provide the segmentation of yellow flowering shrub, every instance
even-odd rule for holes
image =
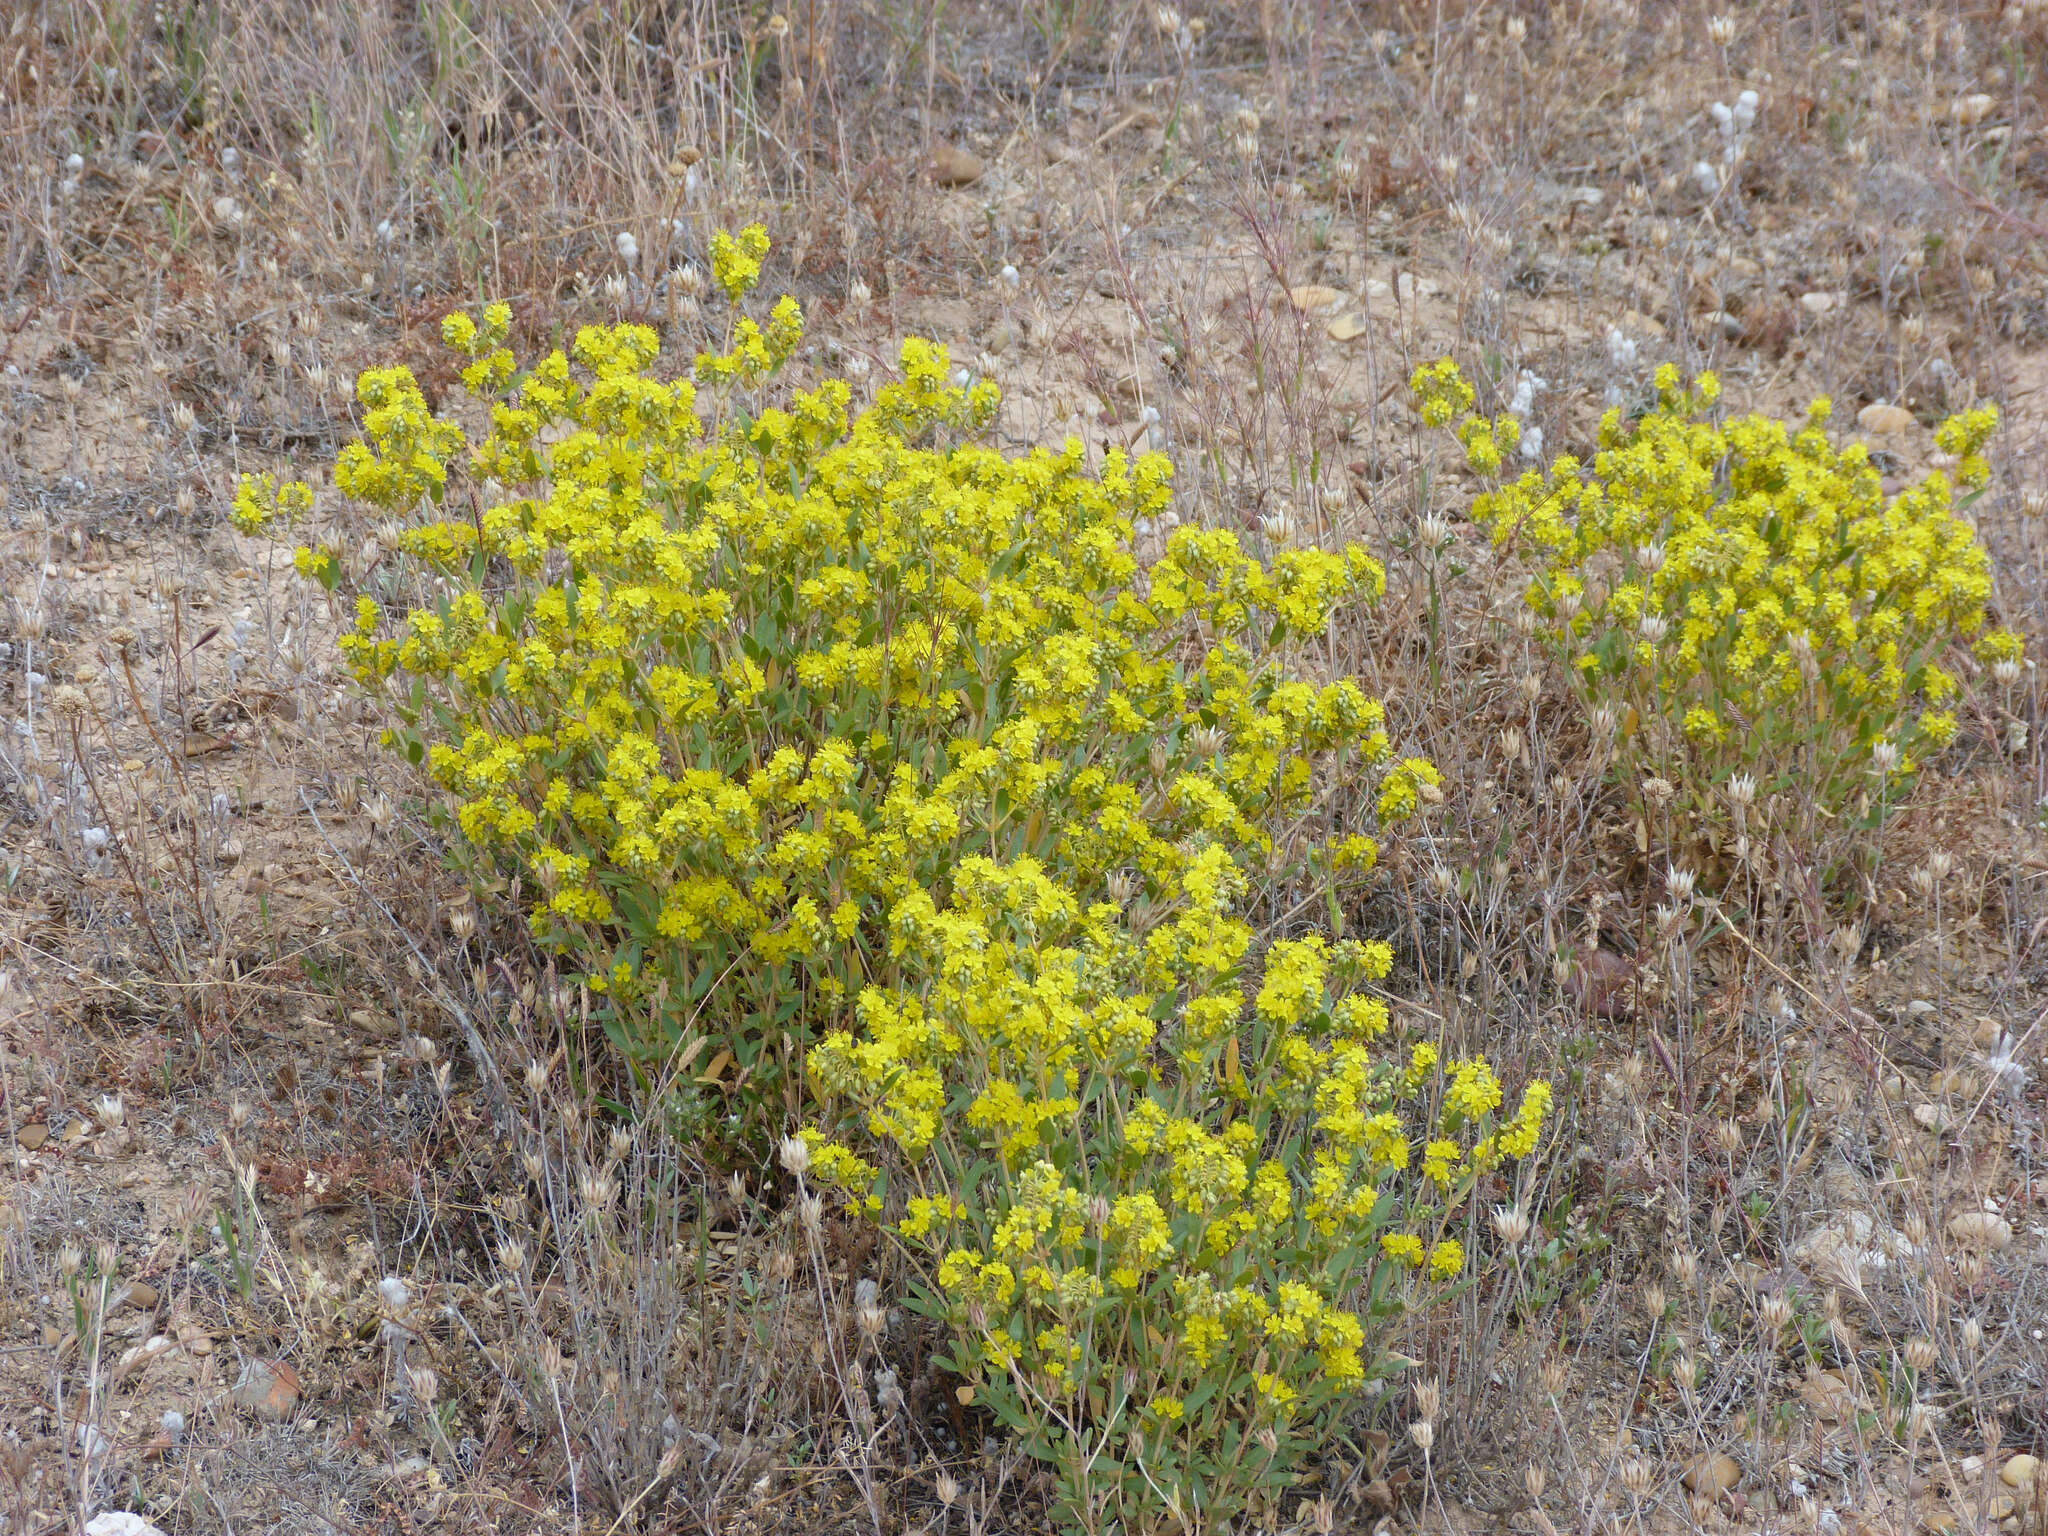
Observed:
[[[1467,1260],[1445,1228],[1482,1175],[1534,1151],[1551,1101],[1548,1084],[1532,1083],[1507,1115],[1501,1086],[1484,1061],[1441,1063],[1428,1043],[1387,1050],[1388,1008],[1361,985],[1386,976],[1392,955],[1382,942],[1279,941],[1269,949],[1249,1008],[1236,972],[1253,934],[1230,910],[1240,878],[1226,850],[1209,845],[1185,872],[1178,909],[1148,928],[1107,903],[1079,901],[1030,861],[974,860],[962,868],[942,913],[920,907],[891,922],[892,941],[918,953],[915,984],[865,990],[855,1026],[826,1035],[810,1065],[827,1118],[852,1127],[889,1178],[854,1144],[806,1132],[809,1163],[856,1204],[879,1207],[883,1188],[902,1192],[897,1231],[935,1282],[919,1298],[954,1334],[950,1364],[1029,1449],[1055,1464],[1067,1514],[1079,1529],[1180,1530],[1176,1509],[1204,1530],[1275,1493],[1327,1432],[1332,1413],[1388,1372],[1384,1321],[1457,1283]]]
[[[891,913],[922,900],[943,911],[954,872],[967,857],[1031,858],[1084,900],[1118,884],[1163,910],[1179,902],[1195,845],[1212,842],[1279,872],[1313,861],[1330,879],[1360,879],[1373,863],[1370,816],[1340,810],[1388,755],[1381,708],[1348,680],[1308,682],[1277,665],[1295,637],[1319,633],[1337,607],[1378,596],[1384,576],[1364,551],[1290,550],[1261,565],[1229,533],[1181,528],[1147,571],[1131,555],[1132,520],[1166,510],[1171,474],[1164,457],[1112,455],[1090,474],[1079,442],[1010,459],[977,441],[997,402],[994,386],[954,387],[943,347],[906,342],[899,376],[859,413],[836,378],[771,403],[763,388],[802,340],[801,311],[785,297],[760,324],[735,307],[726,348],[696,357],[691,377],[657,380],[658,338],[644,326],[590,327],[522,373],[503,346],[510,318],[501,305],[443,325],[489,420],[474,438],[431,412],[407,369],[371,369],[358,383],[366,436],[340,454],[337,487],[403,522],[394,539],[413,569],[382,563],[359,592],[343,646],[360,680],[396,706],[392,744],[430,771],[475,856],[519,880],[533,931],[586,981],[612,1040],[652,1068],[706,1028],[717,1040],[693,1065],[714,1108],[788,1116],[799,1106],[792,1066],[865,985],[892,976]],[[757,278],[766,238],[755,228],[714,243],[714,277],[737,300]],[[339,590],[344,572],[327,549],[301,551],[301,568]]]
[[[1291,549],[1259,562],[1227,531],[1178,528],[1149,567],[1132,554],[1134,522],[1169,509],[1169,463],[1113,453],[1091,471],[1080,442],[1009,458],[981,442],[997,392],[952,383],[945,349],[914,340],[865,410],[842,380],[771,390],[804,334],[796,301],[743,312],[768,247],[758,227],[713,241],[713,278],[732,304],[724,343],[665,380],[652,330],[593,326],[521,371],[501,305],[444,322],[482,424],[468,431],[432,412],[406,369],[371,369],[358,383],[366,436],[337,462],[337,487],[382,512],[399,555],[351,576],[337,540],[299,553],[299,568],[351,604],[341,645],[359,680],[396,714],[386,740],[439,785],[464,858],[503,877],[535,935],[586,988],[607,1035],[638,1070],[670,1084],[679,1121],[728,1145],[803,1122],[803,1165],[922,1261],[922,1304],[955,1327],[957,1365],[1001,1417],[1060,1467],[1076,1515],[1113,1506],[1138,1530],[1174,1507],[1227,1515],[1294,1465],[1343,1399],[1386,1368],[1367,1321],[1458,1278],[1466,1260],[1443,1225],[1482,1176],[1534,1149],[1549,1099],[1540,1083],[1508,1114],[1490,1069],[1373,1052],[1387,1010],[1358,984],[1386,974],[1384,945],[1276,944],[1248,1003],[1238,974],[1254,938],[1242,915],[1267,881],[1336,897],[1373,870],[1382,831],[1441,793],[1431,763],[1391,758],[1382,708],[1348,679],[1313,676],[1306,649],[1341,608],[1378,597],[1384,575],[1364,550]],[[299,513],[301,496],[253,485],[248,526]]]
[[[1989,471],[1982,449],[1998,423],[1994,406],[1967,411],[1941,425],[1936,441],[1955,464],[1890,497],[1863,446],[1835,447],[1825,431],[1831,404],[1820,398],[1797,429],[1756,414],[1718,423],[1709,418],[1720,388],[1710,373],[1685,389],[1672,365],[1659,370],[1657,406],[1629,427],[1610,409],[1590,466],[1566,454],[1513,480],[1500,479],[1501,451],[1519,429],[1469,414],[1474,392],[1448,359],[1418,370],[1410,381],[1426,423],[1455,428],[1472,467],[1494,483],[1472,503],[1471,517],[1531,570],[1526,597],[1590,710],[1619,728],[1623,761],[1692,791],[1701,807],[1714,804],[1740,776],[1740,796],[1797,788],[1829,816],[1869,824],[1925,757],[1957,735],[1955,647],[1974,638],[1980,658],[2017,657],[2018,637],[1984,628],[1990,585],[1987,554],[1956,509],[1956,487],[1981,488]]]

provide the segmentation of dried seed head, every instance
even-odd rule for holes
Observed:
[[[1979,1319],[1973,1316],[1965,1320],[1959,1332],[1960,1341],[1964,1349],[1973,1354],[1981,1348],[1983,1341],[1983,1328]]]
[[[1545,1359],[1539,1369],[1539,1385],[1546,1398],[1559,1398],[1567,1387],[1569,1378],[1568,1367],[1561,1358],[1553,1356]]]
[[[84,1256],[81,1248],[74,1242],[66,1241],[59,1250],[58,1265],[60,1275],[67,1281],[74,1279],[82,1269]]]
[[[798,1212],[801,1223],[808,1234],[814,1237],[818,1235],[822,1228],[823,1202],[821,1197],[813,1194],[805,1194],[799,1201]]]
[[[1662,1319],[1667,1311],[1668,1299],[1662,1285],[1653,1283],[1642,1292],[1646,1314],[1653,1323]]]
[[[1652,1470],[1649,1462],[1639,1455],[1632,1454],[1620,1464],[1619,1475],[1624,1488],[1632,1497],[1639,1500],[1645,1497],[1649,1491],[1652,1480]]]
[[[248,1123],[254,1109],[248,1100],[238,1097],[231,1101],[228,1111],[227,1118],[230,1129],[238,1132]]]
[[[1766,1328],[1774,1333],[1779,1332],[1791,1322],[1793,1317],[1793,1307],[1791,1301],[1782,1290],[1775,1290],[1765,1297],[1759,1308],[1759,1316]]]
[[[1409,1423],[1408,1432],[1415,1445],[1427,1456],[1433,1445],[1434,1430],[1432,1422],[1426,1419],[1421,1419]]]
[[[609,1208],[618,1191],[617,1181],[609,1173],[586,1168],[578,1174],[578,1191],[581,1202],[591,1214],[601,1213]]]
[[[1931,1338],[1917,1335],[1907,1341],[1902,1353],[1906,1364],[1917,1373],[1926,1373],[1937,1361],[1936,1346]]]
[[[1731,1118],[1724,1118],[1716,1125],[1716,1141],[1725,1156],[1733,1157],[1742,1150],[1745,1141],[1740,1124]]]
[[[125,1116],[122,1098],[117,1093],[99,1096],[94,1107],[95,1118],[104,1131],[114,1131],[122,1126]]]
[[[1674,1279],[1683,1287],[1691,1289],[1696,1282],[1698,1270],[1698,1256],[1691,1248],[1677,1248],[1671,1256],[1671,1268]]]
[[[498,1247],[498,1258],[503,1268],[515,1275],[524,1271],[528,1256],[524,1244],[516,1238],[508,1238]]]
[[[779,1160],[784,1170],[801,1180],[810,1168],[811,1157],[807,1144],[799,1136],[785,1136],[779,1146]]]
[[[1433,1420],[1438,1416],[1441,1405],[1441,1383],[1436,1377],[1423,1380],[1414,1390],[1415,1402],[1419,1417],[1425,1420]]]
[[[1528,1235],[1531,1228],[1531,1221],[1525,1210],[1519,1205],[1500,1205],[1493,1208],[1492,1221],[1496,1233],[1503,1243],[1512,1249],[1518,1247]]]
[[[1697,1383],[1698,1369],[1696,1360],[1690,1354],[1680,1354],[1673,1363],[1672,1370],[1673,1380],[1681,1392],[1689,1396],[1694,1392]]]

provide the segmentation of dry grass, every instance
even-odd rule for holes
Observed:
[[[1548,380],[1534,414],[1553,449],[1585,442],[1607,399],[1640,395],[1656,362],[1718,366],[1736,402],[1782,413],[1829,392],[1842,422],[1881,399],[1917,418],[1873,445],[1894,477],[1926,465],[1939,413],[1984,398],[2006,411],[1991,492],[1975,506],[2006,622],[2048,637],[2042,530],[2048,282],[2048,7],[1578,5],[1527,7],[1030,0],[550,5],[469,0],[396,8],[23,0],[0,43],[0,814],[0,1121],[0,1531],[52,1531],[131,1508],[168,1530],[1041,1530],[1043,1483],[957,1401],[885,1247],[800,1199],[777,1168],[707,1169],[589,1061],[587,1017],[521,940],[501,890],[466,891],[421,786],[376,749],[376,714],[342,687],[325,606],[222,516],[240,471],[316,472],[349,435],[354,371],[398,359],[447,390],[431,323],[479,294],[509,298],[527,341],[619,313],[695,338],[672,267],[697,259],[712,227],[761,216],[778,241],[767,281],[805,299],[824,367],[870,367],[901,334],[929,332],[1007,387],[1003,440],[1153,441],[1178,462],[1180,519],[1364,537],[1390,562],[1388,602],[1322,660],[1389,699],[1397,739],[1445,768],[1446,798],[1353,925],[1395,938],[1406,1024],[1561,1085],[1559,1135],[1539,1183],[1475,1218],[1469,1246],[1506,1255],[1498,1275],[1404,1341],[1415,1386],[1362,1415],[1285,1516],[1303,1529],[2044,1531],[2048,1479],[2010,1487],[1999,1471],[2048,1442],[2048,1217],[2043,1210],[2044,767],[2030,673],[2023,749],[1987,714],[1916,791],[1859,899],[1824,898],[1798,849],[1760,846],[1725,903],[1677,899],[1670,868],[1727,868],[1727,854],[1602,783],[1587,731],[1506,611],[1510,590],[1397,385],[1445,349],[1503,388],[1525,367]],[[1708,105],[1748,88],[1761,108],[1730,162]],[[931,172],[945,148],[975,155],[981,174]],[[281,1365],[299,1389],[259,1402]]]

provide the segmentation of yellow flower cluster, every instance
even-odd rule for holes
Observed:
[[[271,473],[242,476],[232,506],[229,519],[240,530],[248,534],[265,530],[280,522],[293,525],[311,512],[313,500],[310,488],[301,482],[290,482],[280,485]]]
[[[1132,518],[1163,512],[1171,489],[1164,459],[1113,455],[1091,476],[1079,442],[1010,460],[970,439],[995,407],[992,387],[954,388],[943,347],[907,342],[901,375],[857,418],[835,380],[707,432],[692,382],[650,377],[659,345],[645,327],[588,328],[490,401],[490,428],[466,466],[488,493],[478,511],[409,527],[401,547],[447,580],[447,595],[395,622],[375,592],[361,593],[343,646],[367,686],[405,675],[426,687],[395,740],[448,791],[464,838],[538,893],[530,915],[539,937],[581,961],[619,1043],[658,1058],[689,1016],[732,1020],[730,1045],[751,1099],[768,1098],[811,1034],[884,966],[944,948],[947,889],[982,864],[1029,855],[1045,867],[1046,918],[1124,878],[1160,908],[1188,899],[1197,842],[1267,857],[1280,830],[1332,803],[1338,788],[1387,757],[1382,710],[1349,682],[1295,681],[1275,663],[1289,636],[1319,632],[1337,606],[1380,592],[1380,567],[1360,551],[1292,550],[1261,566],[1230,535],[1184,528],[1144,573],[1130,551]],[[344,450],[336,479],[348,493],[400,514],[442,495],[460,430],[431,416],[408,372],[365,374],[368,439]],[[482,328],[455,317],[443,329],[487,383],[502,380],[503,315],[488,310]],[[787,300],[763,330],[734,332],[779,367],[800,333]],[[746,379],[735,353],[697,363],[699,378]],[[510,577],[487,597],[475,574],[493,563]],[[1363,834],[1338,828],[1358,871]],[[1434,771],[1406,763],[1389,784]]]
[[[1988,472],[1983,449],[1998,420],[1988,405],[1950,419],[1936,435],[1956,474],[1939,471],[1889,498],[1864,447],[1836,448],[1825,431],[1830,402],[1817,399],[1797,430],[1756,414],[1718,424],[1709,418],[1720,388],[1710,373],[1686,390],[1669,364],[1659,371],[1657,407],[1629,426],[1610,409],[1591,465],[1567,455],[1478,496],[1471,517],[1531,569],[1528,597],[1589,704],[1609,706],[1641,770],[1704,789],[1746,772],[1764,794],[1794,784],[1816,792],[1828,814],[1881,806],[1886,780],[1910,773],[1920,753],[1946,745],[1958,728],[1946,704],[1960,687],[1943,654],[1982,628],[1990,589],[1987,554],[1955,509],[1956,486],[1981,487]],[[1417,370],[1411,381],[1424,420],[1447,425],[1471,407],[1472,391],[1448,360]],[[1467,414],[1458,430],[1473,469],[1498,476],[1497,425]]]
[[[883,1187],[912,1190],[896,1228],[937,1277],[935,1308],[956,1330],[952,1364],[1007,1421],[1027,1419],[1036,1400],[1079,1415],[1089,1403],[1121,1402],[1151,1475],[1194,1489],[1229,1435],[1260,1427],[1291,1443],[1380,1370],[1363,1321],[1344,1299],[1380,1266],[1424,1284],[1452,1281],[1466,1265],[1459,1242],[1412,1229],[1442,1226],[1483,1173],[1533,1152],[1551,1102],[1548,1084],[1529,1084],[1516,1113],[1501,1120],[1502,1086],[1483,1060],[1440,1061],[1427,1043],[1390,1058],[1374,1045],[1389,1027],[1386,1006],[1364,986],[1387,976],[1393,958],[1386,944],[1285,939],[1270,946],[1249,1009],[1236,973],[1253,933],[1230,909],[1241,879],[1222,847],[1198,854],[1172,917],[1141,933],[1109,903],[1068,900],[1034,861],[968,861],[944,909],[913,902],[892,915],[892,945],[922,946],[914,980],[862,992],[858,1028],[828,1032],[809,1062],[821,1107],[864,1131],[876,1162],[814,1129],[805,1138],[851,1203],[877,1209]],[[1099,1458],[1055,1436],[1045,1447],[1077,1508],[1133,1474],[1122,1431]],[[1196,1496],[1212,1512],[1229,1508],[1227,1484]],[[1422,1147],[1423,1179],[1408,1177],[1414,1147]]]
[[[1254,880],[1363,880],[1387,828],[1441,796],[1432,764],[1391,758],[1383,709],[1348,680],[1310,681],[1296,659],[1341,608],[1379,596],[1383,572],[1363,550],[1294,549],[1261,563],[1228,532],[1180,528],[1148,568],[1133,555],[1133,522],[1168,510],[1171,467],[1156,454],[1089,462],[1079,441],[1010,458],[980,441],[998,402],[992,385],[954,386],[944,348],[912,340],[866,410],[837,379],[771,399],[762,387],[797,353],[803,316],[786,298],[760,322],[738,312],[767,250],[758,228],[713,241],[712,273],[735,306],[725,348],[664,379],[656,334],[641,326],[591,327],[520,373],[501,306],[443,324],[489,424],[474,438],[434,415],[404,368],[364,374],[365,440],[342,451],[336,484],[400,521],[409,570],[368,571],[340,644],[359,678],[398,714],[388,741],[441,785],[465,856],[512,879],[536,936],[566,959],[611,1040],[654,1073],[705,1030],[673,1108],[680,1120],[725,1138],[759,1137],[806,1112],[807,1175],[893,1228],[926,1261],[931,1306],[956,1326],[959,1366],[1087,1502],[1100,1476],[1151,1501],[1144,1478],[1170,1475],[1192,1506],[1227,1515],[1244,1491],[1215,1468],[1220,1445],[1257,1419],[1298,1455],[1326,1429],[1331,1404],[1381,1366],[1349,1294],[1397,1273],[1379,1244],[1392,1225],[1435,1226],[1489,1168],[1534,1149],[1548,1089],[1503,1121],[1493,1074],[1422,1047],[1383,1061],[1385,944],[1276,944],[1253,1006],[1241,991]],[[1046,1402],[1157,1440],[1085,1455]],[[1454,1275],[1464,1258],[1438,1235],[1413,1286]],[[339,557],[302,551],[308,574],[343,590]],[[1424,1146],[1430,1177],[1407,1178],[1412,1146]]]

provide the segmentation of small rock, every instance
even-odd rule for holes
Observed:
[[[1699,1456],[1689,1464],[1682,1477],[1682,1482],[1688,1490],[1716,1497],[1734,1487],[1741,1477],[1740,1467],[1733,1458],[1723,1452]]]
[[[121,1288],[116,1297],[116,1304],[147,1312],[155,1309],[159,1300],[159,1294],[155,1287],[139,1280],[129,1282]]]
[[[978,181],[986,170],[981,159],[972,152],[951,144],[940,143],[934,151],[930,165],[930,175],[938,185],[948,187],[966,186]]]
[[[50,1132],[47,1124],[38,1123],[21,1126],[16,1133],[16,1142],[19,1147],[27,1151],[37,1151],[49,1140]]]
[[[1965,1211],[1951,1218],[1947,1227],[1950,1238],[1959,1245],[1990,1251],[2000,1250],[2010,1245],[2014,1230],[2004,1218],[1985,1211]]]
[[[1363,293],[1366,300],[1375,302],[1393,299],[1393,290],[1390,284],[1378,278],[1368,278],[1363,285]]]
[[[1946,1508],[1936,1508],[1923,1513],[1921,1520],[1921,1528],[1931,1536],[1950,1536],[1957,1530],[1957,1521],[1954,1513]]]
[[[145,1367],[152,1361],[177,1348],[176,1340],[164,1335],[154,1335],[144,1342],[125,1351],[113,1368],[113,1379],[118,1383]]]
[[[1799,1387],[1800,1394],[1819,1419],[1837,1421],[1849,1418],[1856,1410],[1857,1402],[1854,1392],[1840,1374],[1833,1370],[1811,1373]]]
[[[1575,965],[1565,983],[1565,989],[1589,1014],[1604,1018],[1619,1018],[1633,1006],[1636,969],[1633,963],[1617,953],[1600,948],[1580,951]]]
[[[2013,1495],[2006,1493],[2000,1493],[1992,1496],[1986,1503],[1985,1512],[1988,1518],[1995,1522],[2003,1521],[2009,1518],[2015,1513],[2017,1505]]]
[[[2017,1489],[2033,1486],[2039,1478],[2040,1460],[2031,1454],[2018,1454],[2009,1459],[1999,1471],[2000,1481],[2009,1487]]]
[[[1916,422],[1910,411],[1892,404],[1880,402],[1865,406],[1858,414],[1858,421],[1862,429],[1874,435],[1893,435],[1910,429]]]
[[[1569,200],[1584,208],[1591,209],[1601,206],[1605,199],[1605,192],[1600,188],[1588,185],[1572,188]]]
[[[1345,311],[1330,321],[1325,330],[1331,339],[1341,342],[1353,340],[1366,334],[1367,326],[1365,316],[1355,311]]]
[[[1344,295],[1337,289],[1322,284],[1309,284],[1290,288],[1288,296],[1292,307],[1300,313],[1321,313],[1332,309],[1342,302]]]
[[[1819,315],[1828,313],[1842,306],[1846,301],[1846,295],[1838,291],[1816,290],[1802,294],[1798,301],[1801,307],[1811,314]]]
[[[1399,297],[1405,302],[1413,302],[1418,299],[1434,296],[1439,290],[1439,285],[1433,280],[1419,277],[1410,271],[1398,274],[1395,286]]]
[[[297,1407],[301,1389],[298,1373],[288,1363],[251,1357],[244,1362],[230,1396],[234,1403],[261,1418],[276,1422],[286,1419]]]
[[[1006,319],[992,326],[985,340],[985,347],[991,354],[1000,356],[1008,352],[1018,344],[1019,338],[1018,328]]]
[[[1937,1133],[1945,1131],[1950,1124],[1949,1117],[1938,1105],[1924,1103],[1914,1107],[1912,1114],[1915,1121],[1925,1129]]]
[[[134,1513],[122,1511],[102,1511],[84,1526],[84,1536],[167,1536],[161,1529]]]

